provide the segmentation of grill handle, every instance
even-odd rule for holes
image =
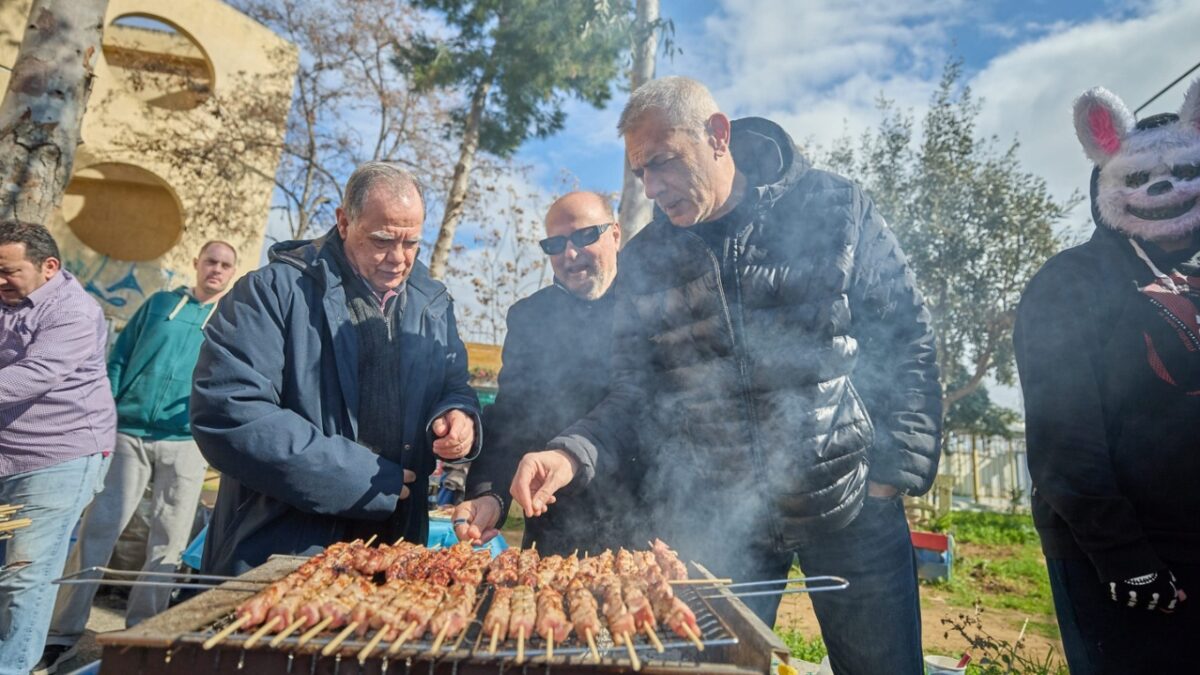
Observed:
[[[121,570],[100,566],[92,566],[51,581],[59,585],[75,585],[94,584],[112,586],[189,588],[206,589],[220,587],[224,590],[239,592],[255,592],[261,590],[268,581],[249,581],[230,576],[198,574],[184,574],[169,572],[152,572]],[[180,581],[166,581],[144,580],[140,577],[148,577],[152,579],[169,579],[186,578],[203,581],[212,581],[218,583],[199,583]],[[234,582],[251,586],[250,588],[230,587],[227,582]],[[118,579],[107,579],[102,576],[93,578],[84,577],[93,574],[114,576]]]
[[[829,575],[791,578],[729,584],[719,587],[719,592],[699,596],[708,599],[731,597],[749,597],[832,591],[843,590],[849,586],[849,581],[841,577]],[[732,589],[752,589],[758,587],[778,585],[782,588],[766,590],[751,590],[747,592],[728,592]],[[794,584],[805,584],[798,588],[786,588]],[[818,581],[821,585],[814,587],[809,585]]]

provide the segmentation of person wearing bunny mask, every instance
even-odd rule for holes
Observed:
[[[1181,111],[1136,120],[1119,98],[1099,87],[1078,97],[1074,111],[1076,131],[1086,153],[1095,164],[1091,179],[1092,214],[1097,228],[1089,241],[1054,256],[1028,285],[1018,309],[1014,340],[1024,396],[1033,512],[1047,562],[1065,650],[1072,673],[1187,672],[1194,667],[1193,640],[1200,635],[1200,616],[1187,600],[1200,578],[1200,331],[1200,83],[1190,86]]]

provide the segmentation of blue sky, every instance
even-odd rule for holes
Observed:
[[[724,111],[734,117],[757,114],[778,121],[801,144],[826,145],[845,134],[855,137],[878,122],[875,100],[881,94],[920,119],[948,57],[963,58],[966,82],[983,102],[976,129],[1006,142],[1020,139],[1019,157],[1025,168],[1045,178],[1051,192],[1061,199],[1085,190],[1090,168],[1073,133],[1071,102],[1084,90],[1100,84],[1117,94],[1133,109],[1200,60],[1200,2],[1193,0],[1024,0],[662,0],[662,14],[675,22],[675,40],[682,53],[659,64],[658,75],[681,74],[706,82]],[[623,148],[615,134],[615,123],[627,94],[619,91],[604,111],[572,102],[565,130],[553,138],[526,144],[517,158],[533,167],[530,187],[541,190],[547,203],[561,188],[563,170],[575,175],[581,188],[613,193],[620,190]],[[1178,110],[1188,81],[1183,82],[1161,97],[1146,113]],[[1062,230],[1090,231],[1087,205],[1081,205],[1062,225]],[[993,400],[1016,409],[1020,406],[1019,391],[991,385]],[[460,305],[472,303],[470,288],[452,288]],[[471,247],[470,226],[458,238]]]
[[[919,116],[947,56],[962,57],[970,84],[986,99],[982,130],[1039,144],[1048,124],[1067,142],[1054,146],[1078,162],[1051,162],[1035,151],[1024,158],[1028,167],[1048,177],[1053,188],[1064,196],[1084,184],[1087,169],[1073,143],[1069,114],[1070,101],[1085,88],[1099,84],[1114,90],[1133,108],[1200,59],[1200,43],[1193,38],[1200,29],[1200,3],[1179,1],[1029,0],[1022,2],[947,0],[858,0],[854,2],[815,0],[662,0],[662,15],[675,21],[675,42],[683,52],[671,60],[660,59],[658,75],[683,74],[708,82],[725,110],[734,116],[761,115],[776,118],[799,140],[826,143],[847,131],[853,135],[875,121],[873,101],[881,93]],[[582,188],[619,191],[622,151],[613,126],[626,93],[618,91],[606,111],[572,103],[566,129],[554,138],[528,143],[517,157],[535,168],[534,175],[546,191],[555,192],[563,169],[577,177]],[[1021,67],[1033,70],[1043,98],[1020,112],[1021,96],[1010,88]],[[1131,78],[1128,66],[1104,78],[1104,63],[1130,61],[1130,50],[1151,67]],[[1182,96],[1182,84],[1158,102],[1159,110],[1176,109]],[[1100,38],[1112,38],[1111,47],[1088,55],[1088,46]],[[1177,48],[1158,50],[1164,35],[1175,35]],[[1040,59],[1024,58],[1040,49],[1051,52]],[[1060,71],[1047,83],[1041,68]]]

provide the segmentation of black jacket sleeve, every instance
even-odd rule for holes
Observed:
[[[519,303],[511,308],[507,317],[507,331],[502,353],[502,367],[498,379],[498,390],[495,402],[483,411],[484,451],[472,467],[467,479],[466,494],[469,499],[493,492],[503,500],[506,511],[511,502],[509,488],[518,463],[525,453],[542,449],[538,445],[545,442],[545,438],[539,439],[531,422],[534,406],[552,404],[538,386],[537,370],[539,343],[536,319],[530,316],[526,306]]]
[[[940,453],[942,398],[936,354],[936,345],[930,317],[898,241],[868,199],[861,197],[860,237],[855,259],[854,285],[851,290],[852,335],[859,344],[858,361],[851,380],[863,401],[874,427],[874,442],[869,451],[869,480],[894,486],[912,495],[927,492],[936,474]]]
[[[1074,262],[1061,256],[1054,259],[1029,283],[1018,308],[1014,339],[1018,369],[1025,403],[1028,463],[1035,491],[1066,523],[1079,546],[1087,554],[1104,580],[1122,580],[1166,566],[1147,541],[1132,503],[1122,495],[1111,459],[1097,365],[1102,326],[1092,310],[1098,303],[1089,290],[1101,286],[1088,278],[1101,268]]]
[[[611,477],[619,473],[624,463],[621,453],[637,446],[636,430],[648,391],[647,379],[651,373],[649,337],[643,322],[639,321],[620,273],[611,292],[616,294],[612,338],[612,371],[608,394],[590,413],[569,427],[547,444],[548,448],[561,449],[571,454],[579,462],[581,470],[570,487],[575,490],[600,477]]]

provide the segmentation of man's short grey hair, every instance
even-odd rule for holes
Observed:
[[[352,223],[357,220],[363,209],[369,192],[378,185],[386,185],[394,190],[397,195],[404,194],[410,191],[416,194],[424,209],[424,199],[420,183],[410,171],[394,163],[385,161],[369,161],[357,167],[348,180],[345,187],[343,204],[348,220]]]
[[[649,110],[659,110],[666,113],[668,122],[674,128],[694,129],[698,132],[706,128],[707,120],[720,109],[705,85],[693,79],[680,76],[671,76],[652,80],[637,88],[631,95],[622,112],[618,122],[618,132],[622,137],[635,127]]]

